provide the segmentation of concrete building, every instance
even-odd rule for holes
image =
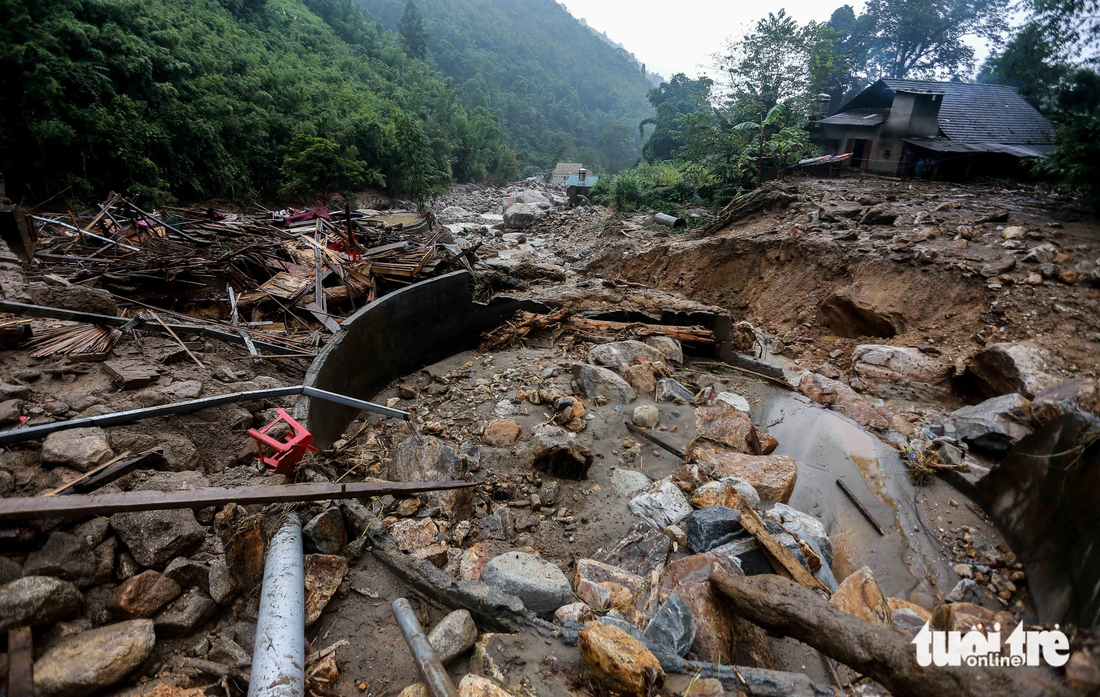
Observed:
[[[810,128],[811,140],[819,145],[822,155],[852,153],[847,166],[889,176],[930,176],[940,179],[959,179],[982,173],[1007,174],[1015,168],[1021,158],[1034,157],[1050,151],[1053,141],[1053,126],[1009,86],[890,79],[884,78],[867,87],[832,115],[816,121]]]
[[[583,163],[558,163],[554,169],[552,174],[550,183],[554,185],[566,185],[570,176],[578,174],[580,170],[584,167]]]

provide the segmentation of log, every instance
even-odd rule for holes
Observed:
[[[578,329],[583,330],[614,333],[627,332],[638,336],[665,335],[685,343],[698,344],[715,344],[715,339],[712,331],[701,327],[657,325],[638,322],[619,322],[603,320],[597,320],[581,317],[570,317],[565,324]]]
[[[767,530],[764,522],[752,507],[737,494],[736,499],[738,503],[737,507],[741,512],[741,526],[759,542],[766,556],[777,572],[784,572],[797,582],[805,586],[816,589],[826,595],[831,595],[829,589],[798,562],[791,552],[776,540]]]
[[[882,684],[894,697],[926,697],[937,695],[988,697],[992,695],[1013,695],[1017,697],[1068,697],[1075,693],[1040,670],[1021,667],[920,667],[916,660],[915,648],[906,636],[890,628],[871,624],[833,607],[808,588],[775,575],[733,576],[717,566],[710,576],[712,586],[737,614],[769,631],[794,638]]]

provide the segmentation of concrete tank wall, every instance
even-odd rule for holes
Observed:
[[[471,277],[466,271],[458,271],[411,285],[371,303],[341,323],[342,330],[325,346],[312,363],[303,382],[307,385],[369,401],[392,380],[456,353],[476,347],[482,334],[519,310],[543,313],[550,311],[546,304],[497,295],[488,304],[474,302],[471,293]],[[295,406],[294,416],[313,434],[315,447],[324,448],[336,441],[359,412],[352,408],[303,396]]]

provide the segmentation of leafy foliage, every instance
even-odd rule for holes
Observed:
[[[428,61],[450,80],[459,103],[467,109],[482,107],[497,116],[502,141],[513,149],[522,169],[533,164],[541,167],[560,146],[570,161],[582,161],[591,169],[610,172],[634,162],[638,155],[641,141],[633,135],[633,125],[652,114],[645,96],[651,85],[638,62],[624,50],[612,45],[576,20],[558,3],[547,0],[416,0],[423,17]],[[386,28],[401,26],[407,0],[359,0],[370,15],[378,17]],[[625,137],[621,124],[629,130]]]

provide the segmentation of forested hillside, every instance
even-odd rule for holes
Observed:
[[[637,154],[637,123],[653,113],[645,97],[652,86],[638,63],[624,50],[611,45],[568,14],[564,8],[552,0],[415,0],[418,13],[422,14],[427,60],[453,80],[461,102],[468,107],[484,106],[501,117],[500,125],[506,142],[515,145],[521,163],[539,163],[543,155],[564,146],[567,157],[609,171],[632,164]],[[361,0],[368,13],[381,19],[384,26],[409,34],[405,0]]]
[[[374,21],[355,0],[0,0],[0,166],[10,198],[39,198],[57,194],[83,201],[116,189],[148,198],[264,197],[330,193],[371,183],[417,198],[448,181],[518,176],[523,165],[548,163],[557,148],[599,145],[628,165],[636,152],[633,127],[646,110],[644,76],[552,2],[528,2],[503,13],[511,24],[532,27],[526,38],[492,39],[507,50],[498,56],[476,48],[474,38],[489,35],[471,18],[448,31],[435,33],[435,19],[426,21],[427,52]],[[542,47],[522,48],[545,31],[559,58],[569,54],[569,41],[582,36],[573,65],[541,65]]]

